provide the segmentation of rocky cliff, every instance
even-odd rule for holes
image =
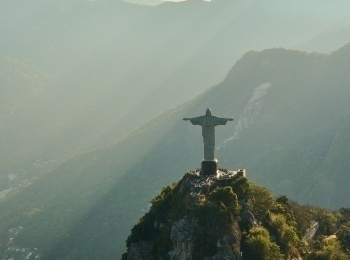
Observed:
[[[274,199],[266,188],[251,183],[245,176],[245,171],[230,171],[222,169],[214,176],[201,175],[199,171],[188,171],[179,182],[167,187],[156,197],[152,201],[152,206],[149,212],[144,215],[134,227],[127,241],[127,252],[123,255],[123,259],[130,260],[163,259],[204,259],[208,260],[231,259],[330,259],[330,256],[337,257],[331,259],[348,259],[350,225],[347,219],[347,209],[342,209],[341,213],[330,212],[323,209],[307,206],[301,206],[289,200],[284,196]]]

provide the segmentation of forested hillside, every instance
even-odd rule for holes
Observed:
[[[163,114],[115,144],[71,158],[0,203],[1,242],[4,247],[8,240],[7,229],[19,226],[24,228],[12,241],[21,246],[40,247],[49,257],[96,258],[111,258],[123,252],[125,239],[132,225],[148,208],[148,200],[155,196],[162,187],[180,178],[179,173],[198,168],[203,156],[203,146],[200,128],[183,122],[181,118],[203,115],[207,107],[211,108],[214,114],[235,119],[234,123],[217,129],[217,155],[220,166],[230,169],[246,168],[252,181],[266,186],[276,195],[285,195],[299,202],[335,209],[349,205],[349,180],[348,176],[349,162],[349,87],[350,45],[346,46],[329,55],[281,49],[248,52],[236,63],[224,81],[191,101]]]
[[[135,224],[126,242],[127,250],[123,256],[124,260],[165,258],[169,255],[171,259],[237,259],[241,260],[260,259],[282,260],[289,259],[306,259],[310,260],[325,259],[349,260],[349,251],[350,247],[349,238],[350,225],[349,220],[349,209],[341,209],[339,213],[328,211],[322,208],[300,205],[283,196],[274,199],[266,188],[252,183],[245,177],[221,168],[215,175],[202,175],[197,171],[188,171],[180,181],[162,189],[161,193],[151,200],[152,205],[149,211]]]

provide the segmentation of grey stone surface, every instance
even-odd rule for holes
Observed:
[[[173,243],[173,250],[168,253],[170,260],[192,260],[193,244],[195,238],[194,235],[194,229],[192,223],[188,219],[186,215],[185,217],[179,220],[174,222],[172,226],[170,238]]]
[[[146,241],[141,241],[139,242],[130,244],[132,245],[128,254],[127,260],[149,260],[149,253],[152,246],[152,242]]]
[[[215,157],[215,126],[221,125],[225,125],[228,121],[233,121],[233,119],[231,118],[220,118],[211,114],[211,111],[209,107],[206,111],[206,115],[201,116],[192,118],[184,118],[183,120],[187,121],[188,120],[194,125],[200,125],[202,128],[202,133],[204,145],[204,161],[214,161]]]
[[[320,225],[319,226],[319,222],[318,222],[314,220],[313,220],[310,225],[310,226],[307,230],[303,239],[305,241],[309,241],[313,239],[315,237]]]
[[[217,241],[217,253],[213,256],[209,257],[205,257],[204,260],[242,260],[242,255],[240,254],[234,254],[230,247],[228,242],[228,238],[225,236],[223,237]]]
[[[246,177],[246,169],[238,169],[237,172],[237,176],[240,177]]]
[[[242,207],[242,209],[240,214],[241,220],[241,224],[243,227],[243,228],[247,230],[253,227],[258,225],[257,221],[255,217],[252,213],[250,209],[250,205],[246,202],[243,200],[242,200],[239,202]]]

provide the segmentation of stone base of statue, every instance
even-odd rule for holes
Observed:
[[[211,161],[207,161],[203,160],[201,166],[201,174],[204,175],[216,175],[218,170],[218,162],[217,160]]]

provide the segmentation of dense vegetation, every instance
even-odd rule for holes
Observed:
[[[350,234],[349,209],[341,209],[338,213],[319,208],[308,206],[302,206],[282,195],[275,200],[266,188],[252,183],[243,177],[237,177],[228,183],[216,182],[205,195],[193,196],[190,189],[182,184],[190,178],[196,178],[188,172],[181,181],[163,189],[161,193],[152,200],[152,206],[133,228],[127,242],[127,247],[130,252],[132,244],[147,240],[151,244],[150,259],[160,259],[166,257],[173,247],[170,234],[174,222],[184,217],[191,220],[194,226],[193,259],[200,259],[215,255],[217,251],[217,241],[223,237],[229,235],[229,247],[236,254],[243,253],[244,259],[267,259],[272,260],[302,257],[304,259],[348,259],[350,255]],[[243,213],[245,205],[249,205],[249,209],[256,219],[255,223],[247,223]],[[311,225],[311,223],[319,223],[318,229],[311,235],[307,236],[306,233]],[[127,260],[127,253],[122,257]],[[154,223],[161,223],[161,227]]]

